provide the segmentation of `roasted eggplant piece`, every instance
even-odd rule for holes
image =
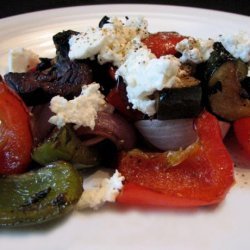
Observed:
[[[33,172],[29,172],[21,175],[13,175],[5,177],[0,177],[0,226],[20,226],[36,224],[50,221],[71,211],[79,199],[82,193],[82,179],[75,168],[70,164],[63,162],[56,162],[51,164],[50,164],[45,167]]]
[[[98,25],[99,28],[102,28],[105,24],[110,23],[110,18],[107,16],[103,16],[103,17],[100,21]]]
[[[204,92],[207,96],[208,107],[210,110],[212,112],[220,118],[227,121],[233,121],[241,118],[250,116],[250,100],[246,97],[247,91],[244,87],[244,83],[248,72],[248,65],[239,59],[236,59],[226,51],[219,42],[214,48],[215,50],[211,54],[206,66],[206,75],[207,79]]]
[[[56,48],[56,51],[57,57],[66,58],[68,58],[69,46],[69,40],[72,35],[76,35],[80,33],[72,30],[68,30],[66,31],[60,32],[53,36],[53,41]]]
[[[156,102],[157,112],[157,120],[180,119],[196,117],[202,109],[202,90],[200,85],[188,87],[179,88],[175,88],[165,89],[157,94]]]
[[[36,105],[48,102],[53,96],[58,95],[64,96],[70,98],[77,95],[81,92],[81,88],[83,84],[90,84],[92,81],[92,70],[88,64],[83,61],[70,61],[66,59],[62,59],[59,61],[50,68],[42,71],[38,70],[34,72],[31,71],[26,73],[7,73],[4,77],[7,84],[13,89],[21,96],[28,106]]]
[[[43,143],[35,148],[32,155],[33,160],[37,162],[42,165],[45,165],[58,160],[63,160],[69,162],[79,169],[82,168],[91,167],[95,166],[99,164],[99,156],[98,151],[95,147],[85,146],[81,141],[76,135],[74,131],[71,127],[67,125],[62,128],[58,131],[57,131],[49,138]]]
[[[69,30],[56,34],[53,38],[56,49],[56,58],[52,59],[45,58],[41,58],[41,62],[35,71],[31,71],[24,73],[8,73],[4,76],[5,82],[20,95],[28,106],[32,106],[48,102],[53,96],[60,95],[70,99],[80,94],[82,85],[93,83],[93,74],[92,69],[88,61],[84,60],[71,61],[68,57],[69,46],[68,41],[71,35],[78,34],[77,32]]]

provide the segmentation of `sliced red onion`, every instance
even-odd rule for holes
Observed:
[[[176,119],[174,120],[141,120],[136,122],[135,125],[139,131],[144,137],[150,143],[157,148],[164,151],[169,150],[177,150],[181,148],[185,148],[196,141],[198,137],[194,129],[193,119]],[[218,122],[221,128],[222,134],[223,139],[228,131],[230,127],[230,123],[224,122]]]
[[[47,138],[51,131],[53,130],[54,126],[54,125],[48,122],[49,118],[52,116],[52,112],[49,107],[49,103],[46,103],[46,104],[34,106],[35,107],[30,108],[31,118],[31,128],[33,136],[34,146],[38,145],[41,142],[46,138]]]
[[[92,135],[92,137],[87,139],[83,140],[83,144],[86,146],[91,146],[99,143],[106,139],[105,137],[98,135]]]
[[[141,120],[136,122],[135,125],[139,131],[144,137],[148,141],[154,146],[159,149],[164,151],[169,150],[177,150],[181,148],[184,148],[195,142],[197,139],[197,135],[194,129],[193,119],[176,119],[174,120]]]
[[[128,150],[133,148],[135,144],[136,138],[135,132],[133,126],[127,122],[124,118],[117,114],[113,114],[104,112],[100,112],[98,115],[95,126],[93,130],[90,129],[85,127],[81,127],[77,130],[77,134],[80,136],[93,135],[98,136],[97,139],[98,141],[98,138],[102,138],[109,139],[114,142],[118,149],[123,149]],[[89,140],[87,140],[86,143],[89,143]]]

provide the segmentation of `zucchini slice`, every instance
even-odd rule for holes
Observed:
[[[202,109],[202,102],[201,104],[202,96],[202,90],[200,85],[195,86],[179,88],[175,88],[165,89],[163,91],[159,92],[156,98],[157,115],[157,119],[159,120],[178,119],[191,118],[195,117],[199,114]]]
[[[205,91],[207,95],[208,106],[212,113],[223,119],[227,121],[233,121],[241,118],[250,116],[250,100],[244,97],[247,96],[242,94],[245,93],[241,83],[247,77],[248,69],[247,64],[240,60],[235,59],[230,53],[225,50],[221,43],[215,43],[214,50],[211,54],[206,66],[206,72],[207,86],[205,86]]]
[[[238,69],[243,65],[237,61],[228,61],[221,66],[215,72],[209,81],[208,86],[210,93],[208,97],[209,103],[210,108],[212,112],[221,118],[228,121],[234,121],[241,118],[250,116],[250,100],[242,97],[242,87],[240,81],[242,77],[242,69]]]

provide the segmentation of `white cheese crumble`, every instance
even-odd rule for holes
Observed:
[[[8,57],[8,70],[9,72],[22,73],[26,72],[31,69],[37,66],[38,63],[40,62],[39,57],[37,54],[30,50],[29,50],[22,48],[15,48],[17,49],[13,49],[9,50]]]
[[[159,91],[165,88],[171,88],[175,84],[180,64],[179,60],[173,56],[163,56],[158,58],[146,48],[141,48],[137,50],[132,51],[128,54],[125,62],[120,66],[116,72],[116,77],[121,76],[124,80],[127,85],[126,89],[129,101],[134,109],[137,109],[146,114],[150,116],[154,115],[156,113],[155,104],[155,100],[151,100],[150,97],[155,91]]]
[[[93,83],[82,87],[82,91],[80,95],[69,101],[63,97],[59,96],[56,96],[51,99],[50,106],[51,111],[56,114],[50,118],[49,122],[55,125],[59,128],[63,127],[67,123],[71,123],[75,124],[75,129],[81,126],[88,127],[94,129],[95,124],[95,120],[97,117],[97,113],[105,108],[106,104],[104,97],[99,90],[101,86],[97,83]]]
[[[123,20],[116,18],[111,18],[108,23],[104,24],[102,28],[89,28],[80,34],[72,36],[69,41],[70,49],[69,54],[69,58],[72,60],[77,59],[94,58],[97,54],[97,58],[100,64],[103,64],[109,62],[118,67],[122,64],[128,51],[133,48],[134,44],[132,40],[136,38],[140,40],[148,36],[147,25],[147,21],[141,17],[135,18],[126,18]]]
[[[77,35],[74,35],[70,38],[69,43],[70,48],[69,53],[69,58],[72,60],[77,59],[81,59],[92,58],[97,54],[100,52],[101,48],[105,45],[107,41],[107,37],[103,34],[102,30],[98,28],[92,28],[88,27],[81,33]]]
[[[220,35],[218,39],[220,41],[227,51],[231,53],[235,58],[239,58],[243,61],[245,62],[249,62],[250,60],[250,36],[245,33],[242,32],[237,34],[231,35]]]
[[[105,202],[115,202],[116,198],[118,195],[123,186],[122,182],[123,182],[125,178],[116,170],[112,177],[106,172],[99,170],[90,176],[83,180],[83,187],[84,191],[77,205],[77,207],[79,210],[87,208],[91,208],[96,209],[100,208]]]
[[[184,63],[188,62],[197,63],[195,64],[201,63],[205,61],[209,58],[212,51],[213,51],[213,47],[214,41],[211,39],[206,40],[200,39],[196,39],[192,37],[190,37],[184,39],[178,43],[176,45],[175,49],[183,55],[180,58],[180,62]]]

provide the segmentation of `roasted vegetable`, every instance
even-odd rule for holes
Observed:
[[[74,167],[67,163],[63,162],[56,162],[38,170],[35,172],[30,172],[20,175],[14,175],[6,177],[1,177],[0,182],[0,225],[9,225],[7,226],[17,225],[21,226],[25,225],[41,223],[54,219],[65,214],[70,211],[79,199],[82,193],[82,179]]]
[[[20,98],[2,82],[0,82],[0,175],[5,175],[22,173],[26,171],[30,162],[31,158],[30,156],[32,147],[32,135],[30,125],[30,121],[29,112]]]
[[[207,88],[209,107],[214,114],[225,120],[229,121],[233,121],[241,118],[250,116],[250,100],[246,98],[246,95],[242,95],[247,92],[242,88],[240,81],[246,77],[247,73],[247,65],[239,60],[229,60],[221,65],[212,75],[209,80]]]
[[[109,22],[110,20],[111,19],[107,16],[103,16],[103,17],[100,21],[98,27],[101,28],[106,24],[111,22]]]
[[[53,41],[56,48],[57,57],[66,58],[68,58],[69,47],[69,43],[68,42],[71,36],[79,34],[80,33],[72,30],[68,30],[66,31],[60,32],[53,36]]]
[[[77,61],[61,60],[56,63],[50,68],[42,71],[32,71],[25,73],[9,73],[4,76],[6,83],[18,93],[22,97],[26,104],[31,106],[39,104],[48,102],[54,95],[60,95],[68,97],[79,95],[83,84],[90,84],[92,81],[92,71],[88,64],[82,61]]]
[[[49,119],[53,114],[49,107],[50,103],[48,103],[41,105],[37,105],[31,108],[30,109],[30,117],[31,129],[33,137],[33,147],[39,146],[37,145],[41,143],[48,137],[52,132],[55,126],[55,125],[52,124],[48,122]]]
[[[242,86],[240,96],[243,98],[250,99],[250,77],[246,77],[245,79],[241,81],[241,88]]]
[[[191,118],[197,116],[200,112],[202,108],[201,103],[202,93],[200,84],[196,86],[181,88],[176,88],[166,89],[158,93],[156,99],[157,115],[157,119],[161,120],[174,119],[187,118]]]
[[[42,58],[35,71],[31,71],[24,73],[8,73],[4,76],[6,83],[18,93],[23,99],[27,105],[32,106],[48,102],[54,95],[59,95],[71,98],[80,94],[82,85],[86,84],[90,84],[93,80],[92,68],[88,62],[83,60],[71,61],[68,57],[69,46],[68,43],[70,36],[79,33],[69,30],[56,34],[53,39],[56,49],[56,58],[50,59]]]
[[[151,153],[134,150],[121,154],[118,167],[119,172],[125,177],[124,188],[117,198],[117,202],[129,205],[170,207],[182,207],[186,208],[191,207],[215,204],[219,203],[223,199],[234,182],[233,163],[222,141],[221,132],[217,119],[212,115],[207,112],[203,112],[195,121],[195,125],[199,140],[184,150],[160,153]]]
[[[99,161],[99,156],[97,150],[93,147],[88,147],[83,144],[80,139],[76,136],[74,130],[69,126],[65,126],[56,132],[46,141],[34,149],[32,156],[33,160],[43,165],[59,160],[63,160],[69,162],[73,164],[78,168],[92,167],[98,165]]]
[[[220,42],[215,42],[213,46],[214,51],[211,54],[208,61],[206,62],[205,75],[206,80],[209,80],[215,71],[223,64],[228,61],[234,61],[235,59],[223,46]]]
[[[176,44],[184,39],[185,37],[176,32],[159,32],[151,34],[148,37],[141,41],[147,46],[147,48],[151,50],[151,52],[155,54],[158,59],[161,56],[172,54],[170,55],[176,55],[177,53],[176,49],[175,48]]]

